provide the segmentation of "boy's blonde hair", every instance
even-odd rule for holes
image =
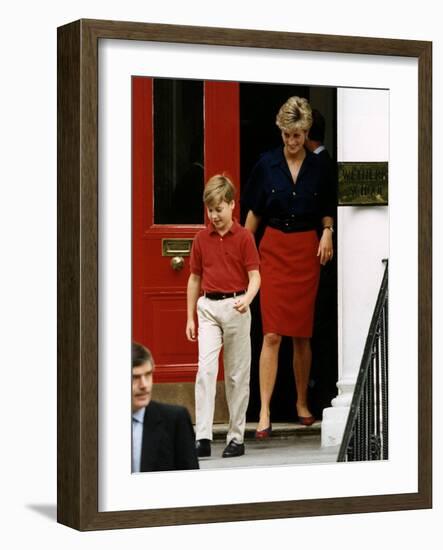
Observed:
[[[210,206],[217,205],[223,201],[230,203],[234,200],[236,191],[235,187],[231,180],[226,175],[214,175],[207,182],[203,195],[203,200],[206,206]]]

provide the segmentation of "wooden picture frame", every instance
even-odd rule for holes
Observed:
[[[432,44],[428,42],[403,40],[307,34],[91,20],[80,20],[58,28],[58,387],[58,522],[80,530],[88,530],[266,519],[426,508],[432,507],[432,361],[431,357],[432,273]],[[418,123],[418,243],[418,355],[418,491],[414,493],[253,503],[111,512],[98,512],[98,283],[98,43],[100,39],[130,40],[275,49],[409,57],[418,59],[419,118]]]

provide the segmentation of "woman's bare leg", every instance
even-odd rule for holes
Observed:
[[[272,333],[264,334],[263,344],[260,357],[259,370],[260,394],[261,402],[261,406],[259,422],[257,428],[258,431],[268,428],[270,424],[270,403],[276,379],[278,364],[278,356],[281,339],[280,335]]]
[[[297,404],[296,402],[297,414],[301,417],[310,417],[311,413],[308,407],[307,397],[308,391],[309,377],[312,359],[311,347],[309,338],[303,338],[293,337],[293,346],[294,350],[293,355],[293,367],[297,393]]]

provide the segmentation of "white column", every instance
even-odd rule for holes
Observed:
[[[383,274],[384,266],[381,259],[388,258],[389,227],[388,226],[388,206],[344,207],[338,208],[338,343],[338,394],[332,401],[331,406],[323,411],[322,432],[322,446],[336,446],[340,444],[347,419],[367,335]],[[338,123],[337,158],[339,162],[374,162],[388,161],[389,147],[389,91],[383,90],[339,89],[337,96],[337,119]]]

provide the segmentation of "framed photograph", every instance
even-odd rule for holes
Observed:
[[[79,531],[428,508],[432,507],[432,373],[431,369],[432,263],[432,46],[430,42],[91,20],[80,20],[58,28],[58,521]],[[263,150],[273,144],[262,120],[271,117],[289,95],[305,96],[328,116],[326,143],[338,162],[342,184],[338,218],[338,323],[332,389],[317,393],[318,408],[334,397],[330,413],[324,414],[321,429],[322,446],[336,448],[344,433],[334,431],[338,417],[348,416],[366,336],[354,338],[355,317],[368,329],[385,268],[379,258],[389,259],[389,362],[389,403],[383,435],[389,438],[389,452],[375,460],[301,462],[262,462],[246,468],[234,464],[196,469],[131,473],[131,340],[137,339],[152,349],[156,364],[155,395],[193,410],[192,396],[196,370],[196,344],[185,341],[183,323],[191,241],[205,223],[201,194],[205,181],[215,173],[229,173],[243,194],[249,171]],[[344,288],[372,298],[362,314]],[[260,344],[252,334],[253,362],[257,360]],[[257,403],[251,391],[250,416],[255,417]],[[378,261],[370,278],[366,265]],[[223,398],[216,406],[223,421]],[[235,216],[244,219],[237,202]],[[380,438],[372,447],[388,445]]]

